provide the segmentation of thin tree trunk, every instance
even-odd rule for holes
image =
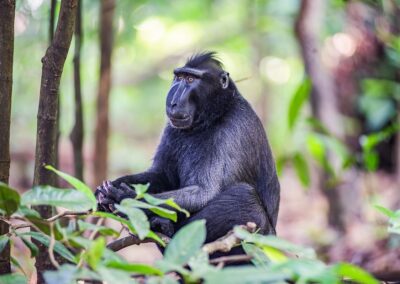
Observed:
[[[15,0],[0,0],[0,135],[0,182],[8,183],[9,179],[10,161],[10,124],[12,88],[14,40]],[[10,244],[8,243],[0,255],[0,274],[6,274],[11,272],[10,259]],[[0,221],[0,236],[9,233],[9,227],[7,223]]]
[[[312,80],[311,104],[313,115],[322,122],[333,135],[338,138],[343,138],[340,120],[340,116],[338,112],[334,85],[331,77],[325,69],[321,60],[319,36],[323,22],[326,0],[302,0],[299,14],[296,23],[295,29],[301,49],[306,71]],[[319,175],[319,182],[323,193],[327,198],[329,205],[328,220],[330,225],[340,231],[344,231],[345,229],[342,206],[338,190],[327,182],[330,178],[329,173],[321,171]],[[333,155],[328,153],[328,160],[335,165],[338,162]]]
[[[56,150],[57,128],[58,107],[59,101],[58,93],[61,76],[70,45],[74,29],[76,6],[77,8],[77,0],[62,0],[58,21],[53,41],[47,50],[45,55],[42,59],[42,72],[37,125],[37,133],[35,163],[34,186],[39,185],[56,185],[56,176],[51,172],[45,169],[43,165],[55,165],[57,153]],[[36,258],[36,267],[38,274],[38,283],[44,283],[42,272],[48,269],[53,269],[49,259],[46,247],[38,243],[39,254]],[[48,206],[39,206],[38,210],[43,218],[49,218],[52,212],[52,208]]]
[[[84,134],[83,115],[82,97],[81,90],[81,77],[80,70],[81,48],[83,35],[82,32],[82,1],[78,1],[78,6],[75,29],[75,43],[74,66],[74,72],[75,106],[75,123],[70,136],[73,148],[74,162],[74,172],[75,176],[81,180],[83,180],[83,138]]]
[[[95,136],[94,165],[94,183],[99,184],[106,178],[107,174],[108,152],[108,145],[109,123],[108,115],[109,109],[109,97],[111,86],[111,61],[113,41],[113,19],[115,4],[115,0],[101,0],[100,25],[101,23],[100,38],[101,58],[99,87],[97,105],[97,114]]]

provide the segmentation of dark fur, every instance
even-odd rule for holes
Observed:
[[[173,198],[181,206],[191,212],[191,217],[187,220],[181,220],[174,226],[174,230],[193,220],[206,218],[207,230],[207,241],[211,241],[223,235],[235,225],[252,221],[257,223],[261,233],[274,233],[279,209],[280,188],[271,151],[261,122],[249,104],[240,94],[233,81],[229,78],[229,87],[222,89],[219,78],[223,72],[221,61],[217,60],[214,53],[203,53],[191,57],[184,66],[207,71],[205,75],[190,85],[174,83],[167,97],[167,113],[169,117],[173,111],[171,104],[180,91],[180,86],[188,86],[190,94],[186,93],[189,97],[176,108],[181,107],[180,111],[193,114],[193,120],[189,127],[182,129],[173,127],[170,122],[165,128],[151,168],[143,173],[122,177],[111,183],[118,188],[122,183],[133,184],[150,183],[149,192],[160,198]]]

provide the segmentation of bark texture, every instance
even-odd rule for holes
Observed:
[[[10,161],[10,124],[11,108],[12,86],[14,41],[14,29],[15,7],[15,0],[0,0],[0,135],[0,181],[7,184],[9,179]],[[10,244],[8,243],[0,255],[0,274],[6,274],[11,272],[10,261]],[[7,223],[0,221],[0,235],[8,234],[9,228]]]
[[[111,61],[113,41],[113,18],[115,6],[115,0],[101,0],[100,22],[101,26],[100,31],[100,45],[101,51],[100,76],[97,103],[97,114],[95,136],[94,165],[94,181],[95,185],[100,184],[107,176],[108,152],[109,120],[108,116],[109,110],[109,97],[111,86]]]
[[[302,0],[298,17],[296,23],[295,30],[301,49],[306,71],[312,81],[311,104],[313,115],[323,123],[330,133],[339,139],[343,137],[341,119],[337,107],[337,102],[335,94],[335,88],[331,77],[323,65],[321,58],[320,50],[321,46],[319,37],[323,23],[326,1],[324,0]],[[328,183],[330,177],[328,173],[321,171],[319,174],[319,183],[323,193],[326,197],[329,205],[328,220],[331,226],[340,231],[344,231],[345,227],[342,206],[338,189]],[[336,165],[338,162],[333,155],[328,153],[328,158],[331,164]]]
[[[81,86],[80,61],[81,63],[81,48],[83,35],[82,32],[82,5],[80,0],[78,3],[78,8],[76,16],[75,33],[74,32],[75,40],[74,67],[74,84],[75,106],[75,123],[70,136],[73,148],[74,164],[74,174],[78,179],[83,180],[83,171],[84,167],[83,156],[83,141],[84,135],[83,112]]]
[[[42,60],[42,73],[38,113],[37,118],[37,133],[35,163],[34,185],[56,185],[56,175],[45,169],[43,165],[55,165],[57,154],[56,141],[58,128],[57,124],[59,100],[58,93],[61,76],[70,45],[74,29],[74,25],[76,16],[77,0],[62,0],[58,21],[53,40]],[[43,271],[52,268],[47,252],[47,248],[38,243],[39,254],[36,258],[36,267],[38,274],[38,283],[45,283],[42,274]],[[52,208],[48,206],[39,206],[38,209],[43,218],[47,218],[51,216],[52,212]]]

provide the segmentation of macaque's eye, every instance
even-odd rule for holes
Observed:
[[[187,82],[190,83],[192,83],[194,81],[194,77],[190,76],[187,77]]]
[[[180,81],[184,79],[183,75],[178,75],[177,78],[178,81]]]

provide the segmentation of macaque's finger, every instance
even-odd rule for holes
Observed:
[[[134,189],[127,184],[125,183],[121,183],[120,187],[124,189],[124,191],[128,192],[129,193],[134,193]]]

